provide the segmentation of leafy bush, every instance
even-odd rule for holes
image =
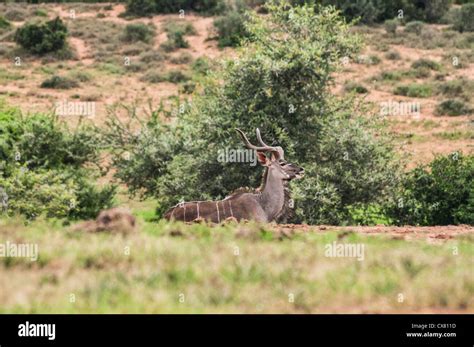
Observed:
[[[455,79],[448,81],[439,83],[437,86],[437,93],[441,94],[448,97],[459,97],[464,99],[468,101],[474,92],[474,82],[468,79],[462,78]]]
[[[148,16],[155,13],[177,13],[181,10],[190,10],[203,13],[214,14],[222,11],[224,5],[222,1],[216,0],[129,0],[127,3],[126,11],[128,15],[143,16]]]
[[[15,42],[30,52],[36,54],[43,54],[58,51],[64,48],[66,44],[67,30],[61,19],[58,17],[55,19],[42,24],[26,24],[16,30],[15,37]]]
[[[185,40],[184,35],[185,35],[183,32],[179,31],[174,31],[172,32],[168,32],[167,35],[168,38],[166,42],[163,43],[160,47],[166,52],[170,52],[180,48],[189,48],[189,43]]]
[[[431,86],[430,85],[422,84],[417,84],[413,83],[413,84],[397,86],[394,91],[394,95],[399,95],[411,97],[415,97],[422,98],[429,97],[431,96],[433,91]]]
[[[101,142],[96,129],[92,126],[82,124],[73,132],[55,116],[37,114],[24,116],[16,109],[7,107],[4,103],[0,103],[0,185],[9,197],[7,210],[8,214],[19,213],[31,218],[44,213],[49,217],[92,218],[101,210],[112,205],[116,187],[107,186],[100,190],[96,188],[93,183],[104,172],[101,166],[100,154]]]
[[[225,47],[229,46],[234,47],[239,45],[242,39],[248,36],[244,23],[245,23],[245,15],[243,10],[236,9],[226,13],[225,16],[220,17],[214,20],[214,26],[217,32],[219,45],[221,47]]]
[[[363,205],[359,204],[360,205],[354,205],[349,207],[349,211],[351,218],[351,224],[362,225],[390,225],[394,222],[387,216],[383,206],[379,204],[367,204]]]
[[[419,21],[413,21],[408,23],[407,23],[404,29],[404,32],[418,34],[416,35],[421,35],[423,29],[425,24],[423,22]]]
[[[49,78],[42,82],[40,86],[41,88],[60,89],[69,89],[76,88],[79,86],[78,82],[74,80],[67,77],[64,77],[55,75],[50,78]]]
[[[474,3],[463,4],[460,9],[455,9],[453,21],[453,28],[461,32],[470,32],[474,31],[474,20],[473,22],[474,14]]]
[[[387,212],[397,224],[434,225],[465,224],[474,224],[474,156],[465,156],[460,153],[456,152],[450,155],[437,157],[426,167],[419,167],[406,174],[402,181],[400,188],[394,196],[391,203],[387,207]]]
[[[403,20],[408,21],[413,21],[417,20],[427,22],[439,22],[449,9],[450,4],[450,0],[387,0],[383,1],[377,0],[324,0],[319,1],[325,5],[333,5],[340,9],[342,13],[347,19],[352,20],[359,17],[361,23],[370,24],[375,22],[379,23],[398,15],[398,10],[403,10]]]
[[[141,17],[151,16],[152,14],[156,12],[156,7],[155,0],[130,0],[127,2],[126,9],[126,14]]]
[[[331,93],[330,88],[332,77],[342,57],[355,57],[361,41],[349,33],[349,25],[331,8],[305,5],[292,7],[281,4],[267,4],[268,15],[263,17],[251,15],[247,24],[252,40],[244,45],[238,56],[227,62],[215,72],[209,73],[198,93],[194,93],[192,105],[181,101],[176,110],[161,110],[165,116],[177,115],[175,122],[160,122],[162,115],[156,111],[148,121],[140,120],[143,125],[139,134],[134,133],[116,117],[109,119],[106,136],[115,150],[113,160],[118,169],[117,177],[126,182],[131,192],[158,197],[160,212],[181,200],[221,198],[235,189],[244,186],[259,186],[262,172],[261,168],[218,162],[218,150],[225,148],[241,148],[242,144],[233,129],[239,127],[251,135],[259,126],[267,143],[281,145],[285,150],[287,158],[305,168],[307,175],[303,180],[293,183],[296,216],[294,220],[312,223],[342,223],[350,219],[348,207],[357,203],[368,203],[383,199],[396,180],[397,167],[391,147],[383,134],[375,129],[370,117],[360,117],[350,98],[339,98]],[[128,152],[128,158],[124,159],[124,151]]]
[[[387,33],[392,34],[394,35],[396,32],[398,24],[398,20],[394,19],[389,19],[384,22],[384,27]]]
[[[47,170],[40,170],[32,171],[25,168],[16,166],[12,171],[12,175],[8,177],[4,177],[0,176],[0,185],[6,193],[8,199],[6,203],[8,207],[6,212],[9,214],[20,214],[25,215],[28,219],[33,219],[43,214],[49,217],[64,217],[68,215],[71,203],[75,198],[75,192],[76,188],[73,181],[68,179],[64,174],[58,172]]]
[[[127,24],[124,30],[124,33],[122,37],[122,41],[130,42],[132,43],[142,41],[140,42],[150,43],[155,35],[155,30],[151,26],[140,23]]]
[[[448,116],[457,116],[471,114],[473,110],[461,100],[453,99],[449,99],[444,101],[443,101],[438,104],[435,109],[435,114],[439,116],[447,115]]]

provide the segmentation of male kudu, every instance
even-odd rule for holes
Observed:
[[[302,177],[304,170],[296,165],[286,162],[284,158],[284,152],[282,148],[269,146],[262,141],[258,127],[256,133],[259,146],[252,145],[241,129],[236,129],[248,149],[256,150],[259,163],[265,167],[261,187],[252,192],[246,191],[238,191],[220,201],[204,201],[182,202],[168,210],[165,215],[166,219],[186,222],[203,219],[211,222],[218,223],[228,218],[234,218],[238,221],[243,220],[254,220],[260,222],[269,222],[283,220],[290,211],[290,197],[287,183],[293,179]]]

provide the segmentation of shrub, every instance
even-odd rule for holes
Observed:
[[[414,21],[407,23],[404,29],[404,32],[411,33],[413,33],[417,35],[421,35],[422,31],[424,27],[424,23],[420,21]]]
[[[363,94],[368,93],[368,89],[364,86],[360,84],[353,82],[349,82],[344,86],[344,90],[347,92],[354,92],[359,94]]]
[[[401,85],[396,87],[393,94],[411,97],[416,97],[421,98],[430,97],[432,94],[432,90],[431,86],[423,84],[411,84],[407,85]]]
[[[9,29],[11,27],[11,23],[6,19],[2,16],[0,16],[0,30],[5,29]]]
[[[165,32],[170,33],[179,32],[183,34],[184,35],[194,35],[197,33],[192,23],[188,22],[176,21],[170,21],[165,24]]]
[[[415,69],[424,68],[437,71],[441,69],[440,64],[434,61],[427,59],[422,58],[417,60],[412,63],[411,67]]]
[[[180,70],[172,70],[165,73],[152,71],[144,75],[140,80],[152,83],[159,83],[163,82],[180,83],[189,80],[190,78],[188,75]]]
[[[76,88],[79,86],[78,82],[69,78],[55,75],[48,79],[47,79],[41,83],[40,87],[42,88],[59,89],[67,89]]]
[[[360,0],[356,1],[350,0],[322,0],[321,2],[326,5],[335,5],[347,19],[351,20],[356,18],[360,18],[360,22],[368,24],[376,22],[380,23],[397,15],[399,10],[402,9],[405,20],[412,21],[417,20],[427,22],[439,22],[448,10],[450,5],[451,0],[388,0],[384,1],[374,0]]]
[[[36,16],[43,17],[48,17],[48,13],[43,9],[37,9],[32,13]]]
[[[199,57],[192,63],[191,67],[195,73],[206,74],[211,70],[211,66],[209,61],[207,58],[203,57]]]
[[[25,24],[15,32],[15,42],[30,52],[36,54],[43,54],[58,51],[65,47],[67,34],[67,29],[60,18],[58,17],[55,19],[42,24]]]
[[[76,188],[73,181],[68,179],[64,174],[49,170],[38,170],[34,171],[28,170],[24,167],[16,167],[12,172],[12,176],[6,177],[0,176],[0,185],[8,197],[6,213],[10,215],[15,214],[21,214],[32,220],[41,215],[45,215],[48,217],[56,217],[60,218],[68,215],[71,202],[75,199],[75,192]]]
[[[166,81],[173,83],[180,83],[189,80],[189,76],[180,70],[172,70],[168,72],[165,77]]]
[[[192,62],[193,60],[193,58],[191,54],[187,53],[184,53],[170,59],[170,62],[174,64],[188,64]]]
[[[385,54],[385,58],[389,60],[400,60],[401,58],[399,52],[395,51],[390,51]]]
[[[0,185],[8,197],[8,214],[22,214],[31,219],[45,213],[46,217],[71,218],[93,218],[101,209],[112,206],[116,188],[112,186],[106,186],[101,189],[95,188],[94,181],[105,172],[100,167],[100,154],[101,142],[95,127],[80,124],[73,132],[55,116],[37,114],[24,116],[17,109],[9,108],[0,102]]]
[[[181,10],[190,10],[203,13],[214,14],[223,10],[223,2],[216,0],[142,0],[130,0],[127,2],[126,13],[130,15],[141,16],[148,16],[155,13],[177,13]]]
[[[121,40],[128,42],[133,43],[141,41],[141,42],[150,43],[155,35],[155,30],[151,26],[140,23],[133,23],[131,24],[127,24],[124,30],[124,33]]]
[[[398,24],[398,20],[394,19],[389,19],[384,22],[384,27],[387,33],[392,34],[394,35],[396,32]]]
[[[25,20],[26,20],[26,13],[23,11],[22,11],[15,9],[9,9],[11,10],[7,10],[4,15],[7,20],[17,22],[21,22]]]
[[[474,224],[474,156],[465,156],[461,153],[456,152],[446,156],[438,156],[426,167],[422,166],[415,169],[406,174],[401,182],[401,186],[387,207],[387,212],[397,224],[402,225],[406,224],[427,225]]]
[[[245,23],[245,16],[242,12],[236,10],[226,13],[225,15],[214,20],[214,26],[218,35],[218,39],[219,47],[234,47],[239,45],[242,39],[248,36],[244,23]]]
[[[147,51],[149,52],[144,52],[140,54],[140,61],[144,63],[156,62],[160,62],[165,60],[166,59],[166,55],[158,51]]]
[[[473,22],[474,14],[474,3],[463,4],[460,9],[456,9],[453,20],[453,28],[461,32],[470,32],[474,31],[474,20]]]
[[[156,13],[156,7],[155,0],[129,0],[127,3],[126,8],[126,12],[128,15],[132,15],[142,17],[150,16],[154,13]]]
[[[160,47],[166,52],[170,52],[180,48],[189,48],[189,43],[185,40],[184,35],[184,33],[179,31],[174,31],[176,32],[170,32],[167,34],[168,38],[166,42],[163,43]]]
[[[453,99],[449,99],[444,101],[443,101],[438,104],[435,109],[435,114],[439,116],[447,115],[448,116],[457,116],[471,114],[472,110],[461,100]]]
[[[281,4],[268,4],[268,16],[262,17],[251,15],[247,24],[252,40],[244,45],[237,55],[215,73],[211,72],[193,97],[192,106],[181,101],[179,111],[156,112],[151,119],[146,120],[139,136],[129,132],[117,117],[109,119],[106,136],[112,144],[128,139],[124,149],[120,148],[113,155],[114,165],[118,167],[117,175],[132,192],[156,197],[159,202],[159,212],[181,200],[221,198],[235,189],[244,186],[257,186],[261,180],[262,168],[251,168],[247,165],[232,165],[217,161],[218,150],[224,148],[241,148],[242,144],[234,130],[237,126],[251,135],[259,126],[266,142],[283,146],[289,160],[303,166],[307,173],[304,180],[292,183],[296,209],[294,221],[305,221],[311,223],[342,223],[349,220],[348,206],[358,203],[370,203],[386,197],[385,190],[394,184],[397,170],[392,150],[383,133],[376,131],[371,117],[360,117],[350,98],[340,98],[332,94],[330,88],[333,76],[341,57],[355,57],[360,41],[350,33],[348,24],[330,7],[292,6]],[[178,115],[174,122],[161,122],[162,116]],[[129,160],[123,159],[123,151],[130,152]]]
[[[460,97],[469,100],[470,96],[474,93],[474,82],[468,79],[460,78],[461,79],[456,79],[440,83],[437,86],[437,93],[441,94],[448,97]]]

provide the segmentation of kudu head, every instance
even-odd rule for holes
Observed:
[[[239,129],[235,129],[240,135],[246,147],[256,151],[259,163],[267,168],[268,173],[284,181],[289,181],[293,179],[303,177],[304,169],[294,164],[287,162],[284,158],[284,150],[279,146],[269,146],[263,142],[258,127],[256,133],[259,146],[252,145],[245,134]]]

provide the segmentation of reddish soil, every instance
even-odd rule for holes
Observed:
[[[311,232],[322,233],[329,231],[342,231],[341,237],[351,232],[370,235],[385,235],[394,239],[405,240],[416,240],[423,239],[433,243],[438,243],[459,237],[465,235],[474,235],[474,227],[468,225],[450,226],[432,226],[428,227],[408,226],[403,226],[399,227],[395,226],[330,226],[324,225],[316,226],[312,226],[304,224],[283,224],[274,226],[274,230],[279,232],[284,236],[290,237],[295,234]]]

